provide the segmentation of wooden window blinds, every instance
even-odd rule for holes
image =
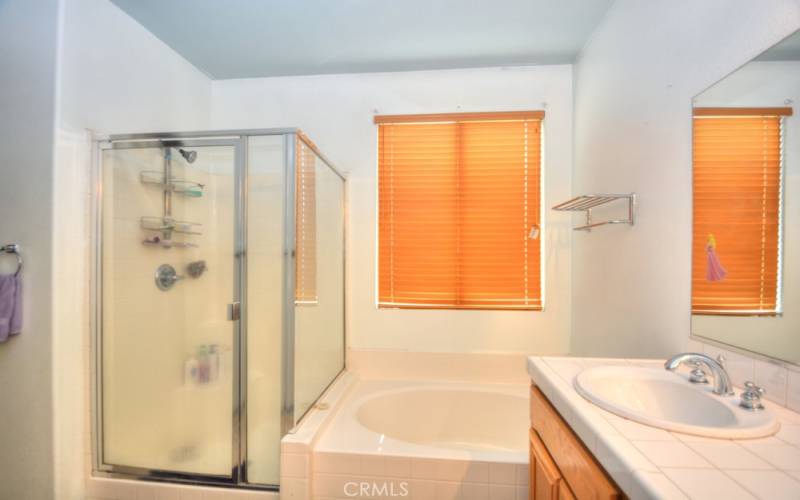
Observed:
[[[544,112],[531,112],[433,115],[379,116],[379,183],[378,306],[386,308],[515,309],[542,310],[539,226],[541,214],[541,128]]]
[[[317,262],[316,255],[317,251],[316,238],[316,157],[314,151],[305,144],[299,137],[296,141],[296,197],[295,201],[296,211],[296,222],[295,301],[299,304],[313,304],[317,302]]]
[[[783,108],[697,108],[695,112],[693,131],[693,207],[692,311],[696,314],[721,315],[772,315],[779,312],[779,258],[781,222],[782,148],[782,116],[792,112]],[[709,279],[710,258],[715,258],[726,274],[723,278]]]

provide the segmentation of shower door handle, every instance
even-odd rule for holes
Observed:
[[[241,308],[239,301],[228,304],[227,308],[228,310],[228,320],[233,321],[240,320],[241,316]]]

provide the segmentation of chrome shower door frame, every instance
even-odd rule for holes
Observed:
[[[277,491],[280,486],[249,483],[247,477],[247,334],[247,241],[248,145],[250,137],[283,135],[284,215],[282,278],[283,282],[282,333],[281,430],[282,436],[291,431],[304,416],[295,418],[295,357],[295,304],[294,300],[296,248],[295,233],[296,145],[299,140],[313,151],[331,171],[342,179],[343,257],[343,295],[346,289],[347,179],[300,130],[293,128],[276,128],[191,132],[157,133],[115,135],[94,141],[92,176],[93,191],[91,212],[92,216],[91,316],[91,389],[93,474],[106,477]],[[222,476],[185,473],[109,464],[104,461],[103,432],[102,286],[103,202],[103,153],[108,150],[142,148],[197,147],[204,146],[233,146],[235,154],[234,175],[234,301],[240,305],[239,319],[232,321],[234,330],[233,354],[232,451],[231,474]],[[342,344],[346,344],[346,303],[342,312]],[[345,366],[343,350],[341,375]]]
[[[92,326],[92,411],[93,467],[94,473],[109,477],[163,481],[193,484],[257,487],[244,484],[246,448],[246,413],[244,409],[246,390],[246,314],[244,297],[246,292],[246,225],[247,136],[197,138],[191,137],[177,137],[171,134],[154,134],[133,138],[129,136],[112,136],[107,140],[96,142],[95,164],[93,170],[93,232],[92,301],[93,305]],[[209,147],[228,146],[233,148],[234,154],[234,237],[234,267],[233,271],[234,291],[231,302],[241,304],[239,317],[231,321],[233,330],[232,423],[232,451],[230,475],[218,475],[195,473],[187,473],[111,464],[106,462],[104,456],[103,425],[103,353],[102,348],[103,302],[102,286],[103,202],[103,155],[104,151],[143,148],[162,149],[184,147]],[[277,485],[264,485],[268,489],[276,489]]]

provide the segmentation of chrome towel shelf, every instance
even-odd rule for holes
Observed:
[[[21,254],[19,252],[19,245],[15,243],[9,243],[0,247],[0,252],[15,255],[18,263],[16,272],[14,273],[17,277],[21,271],[23,266],[23,262]]]
[[[634,225],[635,220],[636,200],[636,193],[630,193],[628,194],[599,194],[578,196],[560,204],[554,206],[552,210],[563,211],[584,211],[586,214],[586,224],[573,229],[575,230],[589,231],[593,228],[609,224],[623,224]],[[592,209],[605,204],[610,203],[617,200],[623,200],[627,201],[628,209],[628,217],[624,219],[610,219],[594,222],[592,218]]]

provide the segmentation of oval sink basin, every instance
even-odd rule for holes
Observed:
[[[743,439],[764,437],[776,433],[780,424],[770,410],[750,411],[739,407],[739,396],[719,396],[712,393],[709,385],[694,385],[678,374],[669,371],[649,368],[620,366],[600,366],[583,370],[575,379],[576,390],[585,398],[599,407],[623,417],[648,425],[672,431],[708,437],[731,439]]]

